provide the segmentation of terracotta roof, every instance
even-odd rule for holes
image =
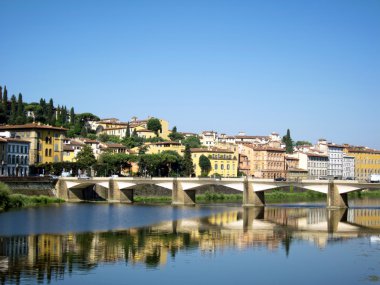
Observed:
[[[267,136],[235,136],[236,139],[269,139],[269,137]]]
[[[123,130],[127,128],[125,127],[113,127],[109,128],[106,128],[101,131],[115,130]]]
[[[371,149],[361,148],[357,148],[353,147],[355,148],[347,148],[348,152],[351,153],[361,153],[376,154],[380,154],[380,150]]]
[[[28,129],[48,129],[53,130],[60,131],[64,132],[68,130],[68,129],[61,127],[55,127],[48,125],[39,124],[35,123],[28,123],[30,124],[16,125],[2,125],[0,126],[0,130],[9,130]]]
[[[72,145],[63,145],[63,151],[74,151],[74,149]]]
[[[142,132],[148,132],[155,133],[153,131],[145,129],[141,129],[143,130],[136,130],[137,133]]]
[[[99,142],[95,140],[87,139],[85,139],[81,138],[80,141],[81,139],[84,143],[99,144]]]
[[[18,143],[16,142],[23,143],[29,143],[31,142],[27,140],[23,140],[18,138],[14,138],[0,137],[0,142],[14,142]]]
[[[192,148],[189,150],[193,153],[198,153],[202,152],[209,153],[232,153],[232,154],[235,152],[231,151],[222,149],[214,148]]]
[[[330,147],[344,148],[346,146],[331,143],[328,143],[327,146]]]
[[[165,141],[163,142],[159,142],[147,144],[148,146],[151,145],[166,145],[170,144],[171,145],[181,145],[181,143],[173,141]]]
[[[78,146],[84,146],[85,144],[84,143],[73,140],[70,140],[70,141],[69,145]]]
[[[115,143],[105,143],[105,146],[108,148],[127,148],[127,147],[121,144]]]
[[[309,157],[321,157],[328,158],[328,155],[319,154],[313,153],[307,153],[305,154]]]

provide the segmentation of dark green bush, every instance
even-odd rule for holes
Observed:
[[[1,210],[5,209],[9,207],[10,199],[10,194],[11,194],[8,186],[5,184],[1,182],[0,183],[0,210]]]

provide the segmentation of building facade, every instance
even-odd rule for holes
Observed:
[[[201,176],[201,168],[199,165],[199,158],[203,155],[207,157],[210,161],[211,165],[211,171],[209,172],[209,176],[219,175],[223,177],[237,177],[238,171],[238,158],[234,152],[229,150],[222,149],[216,148],[192,148],[191,151],[192,158],[194,165],[194,170],[196,177]]]
[[[0,147],[1,165],[0,176],[29,176],[29,154],[30,142],[16,138],[12,138],[0,137]]]
[[[12,135],[12,137],[20,137],[20,139],[30,142],[29,155],[29,164],[32,165],[42,163],[63,162],[63,140],[67,129],[59,127],[54,127],[37,123],[29,123],[31,124],[17,125],[6,125],[0,126],[0,131],[9,131]]]
[[[354,177],[358,180],[364,181],[369,179],[371,174],[380,174],[380,150],[376,150],[368,148],[363,147],[351,146],[345,146],[344,150],[347,155],[355,158],[355,166]]]
[[[353,156],[344,155],[343,158],[343,179],[350,179],[354,180],[355,178],[355,157]]]

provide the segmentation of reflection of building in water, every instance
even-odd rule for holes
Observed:
[[[329,220],[333,215],[324,208],[317,209],[297,208],[274,208],[264,208],[260,211],[253,209],[220,213],[205,218],[184,220],[163,223],[150,228],[132,229],[116,232],[74,234],[64,235],[43,235],[24,237],[16,237],[0,238],[0,257],[7,260],[7,271],[0,270],[0,280],[19,280],[21,275],[27,275],[42,282],[64,277],[65,273],[71,271],[86,271],[90,270],[99,263],[106,263],[125,262],[129,265],[143,264],[148,267],[155,267],[164,266],[168,261],[168,256],[176,257],[177,252],[192,249],[199,249],[202,254],[212,254],[227,248],[234,248],[239,250],[249,248],[266,248],[270,250],[276,250],[282,247],[288,254],[292,239],[303,239],[314,243],[319,247],[323,247],[335,237],[340,239],[357,237],[365,227],[359,227],[362,225],[376,227],[380,224],[380,210],[368,210],[362,209],[348,210],[348,215],[337,215],[335,219]],[[335,232],[336,225],[345,228],[343,232]],[[349,223],[344,222],[347,216]]]
[[[15,256],[26,256],[28,253],[28,241],[27,237],[21,237],[15,236],[17,237],[1,238],[0,239],[0,256],[14,257]]]
[[[353,210],[351,209],[349,210],[348,211],[348,215],[347,219],[349,222],[357,224],[362,226],[374,228],[380,228],[380,210],[378,209],[357,209]]]

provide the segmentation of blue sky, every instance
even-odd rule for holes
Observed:
[[[181,131],[199,132],[203,130],[215,130],[233,135],[240,131],[253,135],[266,135],[273,131],[284,135],[288,127],[294,139],[315,141],[321,137],[339,143],[349,143],[380,148],[380,130],[379,121],[380,95],[380,1],[376,0],[260,1],[228,1],[220,0],[164,1],[69,0],[61,1],[39,0],[0,0],[0,86],[7,85],[8,93],[22,93],[25,101],[37,101],[41,98],[53,98],[55,103],[74,107],[77,112],[91,112],[101,117],[116,117],[126,121],[133,116],[142,118],[150,115],[166,119]]]

